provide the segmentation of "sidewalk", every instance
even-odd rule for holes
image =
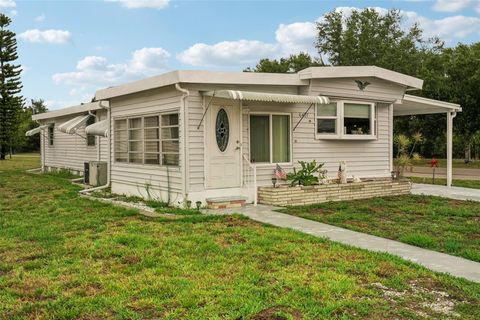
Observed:
[[[262,205],[255,206],[248,206],[243,208],[223,210],[221,213],[239,213],[245,215],[253,220],[281,227],[293,229],[314,236],[327,238],[333,241],[372,251],[390,253],[419,264],[434,271],[448,273],[454,276],[462,277],[475,282],[480,282],[480,263],[457,257],[433,251],[370,235],[341,228],[293,216],[273,211],[278,208]],[[220,211],[210,211],[209,213],[216,214],[220,214]]]

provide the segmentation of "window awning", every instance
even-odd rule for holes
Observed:
[[[106,120],[102,120],[86,127],[84,132],[88,135],[91,135],[103,137],[108,137],[108,121]]]
[[[32,136],[39,133],[43,130],[49,127],[47,126],[49,125],[42,125],[38,127],[30,130],[26,132],[25,136]]]
[[[324,96],[311,96],[305,95],[283,94],[263,92],[242,91],[236,90],[218,90],[216,91],[212,91],[204,92],[204,95],[209,96],[213,96],[219,98],[223,98],[235,100],[255,101],[266,102],[291,103],[308,104],[326,104],[330,103],[329,98]]]
[[[78,128],[85,124],[88,119],[91,115],[81,115],[83,116],[78,116],[62,124],[57,127],[59,131],[69,134],[75,134]]]

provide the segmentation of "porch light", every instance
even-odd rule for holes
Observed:
[[[273,186],[273,188],[276,188],[277,179],[278,178],[274,177],[271,179]]]
[[[196,201],[196,207],[199,212],[202,202],[200,201]]]

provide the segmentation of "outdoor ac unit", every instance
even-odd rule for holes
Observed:
[[[89,163],[89,184],[93,186],[102,186],[106,184],[107,184],[107,176],[108,174],[107,169],[108,165],[107,162],[101,161],[92,161],[90,162]]]

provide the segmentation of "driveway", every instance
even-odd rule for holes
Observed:
[[[476,189],[457,187],[451,187],[436,185],[426,184],[422,184],[412,183],[412,194],[422,195],[420,194],[428,195],[444,197],[454,199],[461,200],[465,200],[480,201],[480,189]]]

